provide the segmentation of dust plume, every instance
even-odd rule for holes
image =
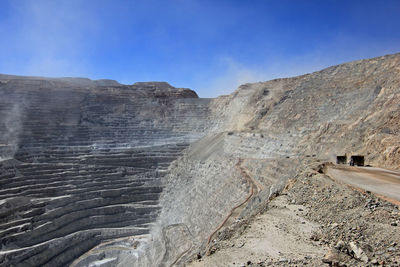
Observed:
[[[10,106],[8,110],[0,118],[0,126],[3,130],[2,129],[2,134],[0,138],[0,160],[3,160],[13,158],[18,148],[19,142],[19,137],[22,130],[23,107],[21,103],[12,103],[14,104],[9,104]]]

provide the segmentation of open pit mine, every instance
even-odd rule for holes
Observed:
[[[220,254],[221,244],[261,214],[268,213],[268,203],[284,192],[288,197],[310,188],[310,182],[296,183],[305,177],[321,176],[319,183],[330,173],[328,162],[347,163],[343,155],[362,156],[363,164],[395,171],[400,169],[400,53],[343,64],[301,76],[242,85],[231,94],[213,99],[201,99],[190,89],[176,88],[165,82],[140,82],[126,86],[112,80],[93,80],[82,78],[49,78],[0,75],[0,266],[180,266],[197,263]],[[348,245],[347,258],[340,260],[356,264],[395,263],[400,257],[397,242],[391,252],[374,253],[375,243],[370,243],[371,251],[363,247],[362,239],[355,241],[344,234],[317,246],[329,248],[334,246],[340,237]],[[400,240],[399,228],[395,225],[400,215],[397,204],[382,205],[391,215],[388,229],[375,224],[375,230],[388,240]],[[300,255],[302,259],[291,263],[318,265],[335,263],[333,259],[321,261],[324,254]],[[236,263],[251,266],[269,265],[265,257]],[[233,266],[230,257],[222,257],[207,266]],[[290,253],[286,260],[269,258],[271,265],[290,265]],[[324,210],[315,206],[309,213],[320,210],[319,223],[323,225],[329,214],[322,216]],[[316,204],[318,193],[303,198],[303,206],[313,199]],[[348,201],[361,192],[346,188]],[[324,191],[325,204],[332,195],[332,189]],[[360,203],[353,201],[348,214]],[[365,254],[358,257],[357,248]],[[374,194],[373,186],[366,194]]]

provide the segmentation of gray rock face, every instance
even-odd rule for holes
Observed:
[[[159,196],[163,189],[162,180],[171,161],[177,158],[190,142],[201,137],[208,126],[208,99],[199,99],[194,92],[188,89],[177,89],[166,83],[137,83],[131,86],[124,86],[112,81],[68,78],[54,79],[8,76],[1,75],[0,80],[0,155],[3,160],[0,164],[0,235],[1,243],[0,266],[66,266],[87,251],[105,240],[148,234],[150,225],[154,222],[160,211]]]

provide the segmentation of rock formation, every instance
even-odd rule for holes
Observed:
[[[194,91],[175,88],[166,83],[137,83],[131,86],[124,86],[112,81],[91,81],[87,79],[49,79],[7,76],[1,76],[0,87],[0,110],[1,114],[0,141],[1,156],[4,160],[0,163],[1,187],[0,192],[1,204],[1,265],[58,266],[67,265],[87,251],[105,240],[147,234],[151,224],[157,217],[160,211],[159,196],[162,191],[162,180],[170,163],[178,157],[191,141],[202,136],[208,122],[208,99],[199,99]]]
[[[371,59],[352,62],[297,77],[243,85],[230,95],[211,99],[200,99],[192,90],[175,88],[166,83],[155,82],[124,85],[108,80],[93,81],[79,78],[54,79],[0,75],[0,154],[3,159],[0,163],[0,232],[2,243],[0,254],[0,265],[53,266],[117,266],[162,266],[181,265],[196,254],[207,250],[221,230],[262,210],[271,197],[282,190],[288,180],[300,174],[309,158],[334,161],[334,156],[349,153],[364,155],[367,164],[400,170],[400,89],[400,53]]]

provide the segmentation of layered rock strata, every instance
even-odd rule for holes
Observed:
[[[0,234],[1,238],[0,266],[67,266],[90,249],[107,240],[147,234],[160,211],[159,196],[163,189],[162,180],[170,163],[177,158],[190,142],[202,136],[208,124],[208,100],[198,98],[195,92],[188,89],[175,88],[166,83],[137,83],[128,87],[111,81],[91,81],[87,79],[50,79],[10,76],[1,76],[0,85],[0,152],[3,160],[0,164]]]

